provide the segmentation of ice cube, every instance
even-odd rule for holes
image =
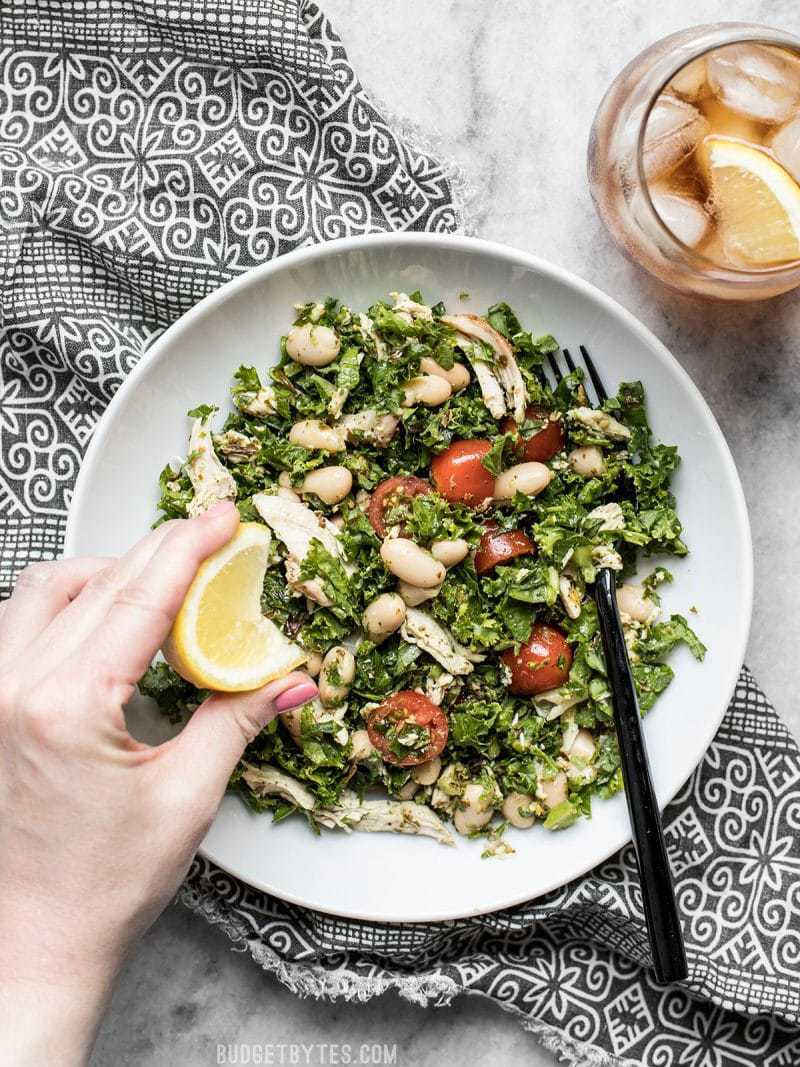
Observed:
[[[706,63],[706,57],[702,56],[683,67],[669,82],[669,89],[682,98],[689,101],[695,101],[703,97],[708,91]]]
[[[797,116],[781,127],[772,134],[767,143],[772,150],[777,160],[792,176],[800,184],[800,116]]]
[[[708,77],[713,92],[730,109],[761,122],[775,124],[787,121],[800,103],[800,64],[796,57],[778,49],[758,44],[737,44],[723,47],[710,54],[707,61]]]
[[[702,205],[696,200],[662,189],[651,189],[651,199],[656,211],[664,223],[677,239],[690,248],[696,248],[708,234],[711,224],[711,218]]]
[[[705,100],[703,106],[703,112],[715,136],[731,137],[758,144],[763,140],[762,133],[762,124],[750,118],[732,111],[717,99],[712,97]]]
[[[657,99],[651,111],[646,128],[644,148],[644,170],[647,181],[653,181],[665,175],[678,166],[695,148],[709,128],[707,122],[697,109],[690,104],[668,93],[662,93]]]

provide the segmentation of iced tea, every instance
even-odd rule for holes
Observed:
[[[600,217],[626,254],[662,281],[680,291],[729,300],[763,299],[800,286],[800,39],[774,28],[740,23],[723,23],[686,29],[657,42],[634,58],[612,83],[597,110],[589,141],[588,170],[590,189]]]
[[[643,162],[650,198],[659,217],[679,242],[717,263],[744,270],[762,270],[800,260],[800,57],[787,49],[750,42],[723,46],[690,62],[673,77],[654,102],[644,131]]]

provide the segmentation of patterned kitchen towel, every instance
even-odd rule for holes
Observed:
[[[798,1067],[800,1063],[800,846],[800,751],[745,668],[726,716],[704,761],[664,813],[666,836],[686,938],[690,978],[679,986],[660,986],[648,971],[649,953],[632,845],[579,880],[532,903],[499,913],[447,923],[375,925],[316,913],[277,900],[247,886],[198,856],[180,895],[183,902],[221,928],[289,988],[304,996],[365,1000],[391,989],[419,1004],[445,1005],[461,994],[485,996],[513,1014],[549,1048],[573,1064],[664,1067]]]
[[[302,245],[380,230],[453,231],[463,227],[459,175],[430,156],[416,139],[398,137],[361,89],[338,40],[315,5],[294,0],[12,0],[0,3],[0,578],[0,589],[8,590],[16,573],[32,560],[52,558],[59,550],[72,488],[89,438],[111,396],[152,340],[201,298],[241,271]]]
[[[339,42],[315,5],[297,0],[10,0],[0,7],[0,587],[7,593],[19,568],[58,553],[70,494],[85,447],[108,400],[153,339],[194,303],[241,270],[304,244],[367,231],[405,229],[453,231],[464,225],[461,179],[414,138],[394,134],[360,88]],[[667,823],[693,968],[686,989],[661,990],[648,975],[646,942],[630,848],[577,883],[528,907],[468,921],[417,926],[382,926],[340,920],[268,899],[198,859],[182,893],[183,900],[249,948],[255,959],[297,993],[366,999],[392,988],[421,1003],[445,1004],[460,993],[483,994],[513,1013],[548,1046],[580,1064],[635,1063],[697,1067],[789,1067],[799,1063],[797,964],[800,957],[800,862],[794,840],[800,821],[800,764],[797,749],[745,672],[735,700],[702,767],[669,809]]]

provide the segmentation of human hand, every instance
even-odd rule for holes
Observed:
[[[233,536],[239,517],[233,504],[220,504],[199,518],[165,523],[120,559],[76,559],[36,565],[22,574],[13,595],[0,610],[0,1043],[14,1064],[53,1062],[66,1065],[85,1061],[115,976],[131,944],[145,931],[173,896],[209,826],[244,746],[277,714],[316,696],[316,685],[298,671],[253,693],[214,695],[199,708],[179,736],[155,748],[130,738],[122,709],[166,635],[201,562]]]

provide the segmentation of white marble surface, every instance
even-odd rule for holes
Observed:
[[[800,8],[794,0],[672,0],[668,5],[631,0],[563,0],[547,5],[537,0],[395,0],[320,0],[340,33],[365,86],[391,110],[440,135],[443,150],[461,164],[476,187],[475,224],[479,235],[530,250],[574,270],[609,293],[645,322],[687,368],[714,410],[738,463],[749,506],[755,547],[756,597],[748,664],[800,737],[800,713],[795,686],[800,628],[800,539],[796,533],[800,502],[800,373],[800,297],[790,295],[770,303],[734,309],[693,303],[662,290],[620,257],[593,214],[584,173],[585,146],[593,112],[605,88],[627,60],[652,40],[686,26],[720,19],[769,23],[800,35]],[[217,1042],[397,1042],[399,1067],[458,1063],[542,1066],[555,1062],[515,1021],[481,1000],[462,1000],[449,1009],[424,1011],[388,996],[367,1004],[330,1005],[295,999],[241,954],[232,953],[224,937],[176,907],[166,913],[139,948],[122,978],[92,1060],[96,1065],[196,1065],[215,1063]]]

